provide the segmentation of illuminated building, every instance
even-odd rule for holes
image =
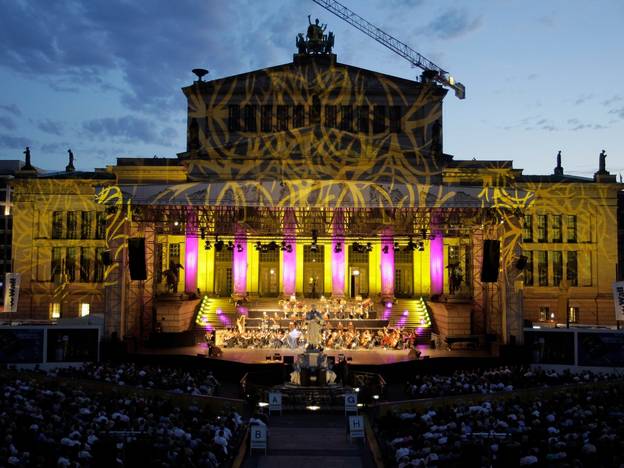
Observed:
[[[522,339],[523,319],[565,322],[566,309],[573,308],[577,322],[613,324],[613,305],[610,292],[617,264],[617,193],[621,186],[605,170],[592,179],[565,176],[558,168],[553,176],[526,176],[509,161],[461,161],[443,152],[442,103],[447,91],[426,77],[413,81],[338,63],[334,54],[296,54],[292,63],[210,81],[199,79],[182,90],[188,101],[187,149],[175,158],[119,158],[116,165],[90,173],[71,171],[39,177],[27,172],[15,181],[16,231],[12,248],[21,255],[14,268],[23,273],[19,315],[46,320],[55,311],[73,317],[89,302],[91,313],[106,313],[106,332],[146,336],[166,310],[170,331],[188,328],[198,301],[192,296],[231,297],[238,302],[259,297],[370,297],[379,302],[426,297],[444,334],[494,333],[504,342]],[[165,275],[170,266],[181,265],[175,285],[168,291]],[[131,280],[129,265],[141,270],[146,259],[145,280]],[[142,254],[132,259],[127,246],[132,239],[141,239],[136,251]]]

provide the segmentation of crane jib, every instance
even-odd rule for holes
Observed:
[[[418,67],[425,71],[435,72],[434,80],[454,90],[456,96],[460,99],[464,99],[466,94],[465,87],[462,83],[457,82],[444,70],[407,45],[377,27],[346,7],[336,0],[312,0],[317,4],[364,33],[397,54],[404,58],[413,65]]]

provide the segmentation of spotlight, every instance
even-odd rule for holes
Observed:
[[[255,248],[258,252],[259,251],[262,249],[262,243],[258,241],[257,243],[256,241]]]
[[[239,253],[243,252],[243,245],[239,243],[237,245],[237,250]]]
[[[231,251],[235,250],[234,249],[234,243],[232,241],[228,241],[227,245],[227,249]]]
[[[318,247],[317,244],[312,244],[310,247],[310,251],[312,252],[316,252],[318,251]]]
[[[315,229],[313,229],[312,232],[312,240],[313,244],[317,244],[318,238],[318,231]]]
[[[214,242],[215,251],[220,252],[222,251],[224,244],[224,242],[223,241],[219,239],[218,235],[216,235],[215,238],[215,244]]]
[[[416,244],[414,243],[412,238],[410,236],[407,246],[405,247],[405,251],[414,251],[416,248]]]
[[[388,254],[389,250],[388,246],[386,245],[382,248],[382,252],[385,254]]]
[[[292,252],[292,245],[289,243],[285,243],[287,242],[283,241],[280,248],[281,250],[289,253]]]
[[[424,251],[425,250],[424,241],[419,241],[416,246],[416,250],[420,252]]]
[[[202,226],[202,228],[200,228],[200,236],[203,241],[205,238],[205,230]]]
[[[179,224],[179,222],[178,221],[174,221],[174,226],[178,226]]]
[[[394,245],[394,250],[395,252],[400,251],[400,246],[398,242],[395,242]]]
[[[341,242],[337,242],[334,249],[335,253],[339,253],[342,252],[342,246]]]
[[[268,249],[271,251],[277,250],[278,246],[278,245],[275,241],[271,241],[268,245]]]
[[[209,240],[206,240],[204,246],[205,250],[210,250],[211,248],[211,244]]]
[[[369,241],[366,245],[366,252],[371,252],[372,250],[372,245]]]
[[[361,253],[363,250],[363,249],[360,243],[356,242],[355,241],[352,245],[353,251],[357,253]]]

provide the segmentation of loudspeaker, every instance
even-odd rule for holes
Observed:
[[[516,263],[516,267],[518,270],[522,270],[526,268],[528,261],[528,257],[522,255],[522,256],[519,257]]]
[[[130,238],[128,242],[129,266],[131,280],[147,280],[145,254],[145,238]]]
[[[108,266],[112,265],[113,261],[112,256],[112,254],[110,250],[106,250],[101,253],[101,260],[103,264],[103,265]]]
[[[497,282],[499,269],[500,255],[500,242],[497,240],[484,240],[483,247],[483,257],[481,275],[481,282]]]

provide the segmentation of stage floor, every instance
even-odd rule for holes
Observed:
[[[328,349],[323,352],[329,356],[343,355],[351,359],[350,364],[369,365],[381,365],[409,361],[409,350],[364,349],[360,350],[336,350]],[[223,356],[215,359],[250,364],[274,364],[273,357],[277,352],[282,357],[300,355],[303,351],[303,347],[297,349],[283,348],[250,349],[246,348],[222,348]],[[490,352],[478,350],[444,350],[432,349],[425,345],[416,347],[421,353],[420,358],[461,357],[487,357],[491,356]],[[194,346],[163,349],[142,349],[140,353],[147,354],[190,355],[194,356],[207,354],[207,345],[202,343]]]

